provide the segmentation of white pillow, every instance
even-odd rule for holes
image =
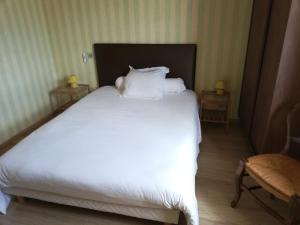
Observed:
[[[124,88],[124,85],[125,81],[124,83],[125,77],[123,76],[121,76],[117,78],[115,82],[115,85],[117,89],[121,92],[123,92]]]
[[[125,78],[123,96],[129,98],[153,99],[159,99],[163,97],[164,91],[164,83],[166,74],[160,70],[143,71],[132,69],[131,69]]]
[[[159,70],[165,73],[165,74],[169,73],[169,68],[164,66],[154,67],[150,67],[138,69],[136,69],[129,65],[130,70],[134,69],[135,70],[144,72],[147,71]]]
[[[180,78],[166,78],[164,82],[164,93],[169,94],[178,94],[186,90],[186,88],[184,84],[184,81]]]

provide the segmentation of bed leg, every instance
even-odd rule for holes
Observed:
[[[19,203],[24,203],[25,201],[24,197],[16,196],[16,201]]]

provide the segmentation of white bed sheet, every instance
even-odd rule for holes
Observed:
[[[198,143],[201,139],[197,102],[194,92],[188,90],[179,95],[169,95],[160,100],[142,100],[120,97],[116,89],[112,87],[102,87],[90,94],[61,114],[37,130],[0,158],[0,188],[14,187],[45,192],[82,199],[128,205],[138,202],[151,204],[160,208],[178,209],[184,212],[189,224],[198,225],[198,214],[197,201],[195,195],[195,176],[197,168]],[[4,214],[9,203],[9,196],[1,191],[0,196],[0,209]]]

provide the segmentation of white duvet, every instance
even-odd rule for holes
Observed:
[[[5,194],[5,188],[22,188],[90,200],[103,201],[128,205],[148,203],[155,207],[161,207],[179,209],[184,212],[189,224],[198,225],[198,211],[195,193],[195,176],[197,167],[198,144],[201,138],[196,95],[191,91],[186,91],[179,95],[169,95],[160,100],[147,100],[129,99],[119,96],[115,88],[106,86],[98,89],[34,132],[0,158],[0,211],[5,214],[11,198]]]

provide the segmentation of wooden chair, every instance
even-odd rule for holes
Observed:
[[[231,207],[235,208],[240,199],[242,192],[246,192],[251,195],[262,208],[280,222],[286,225],[296,225],[300,224],[300,162],[291,156],[291,146],[298,145],[300,144],[300,137],[296,137],[292,134],[295,123],[293,119],[297,119],[299,123],[300,109],[300,102],[293,107],[293,108],[287,117],[287,142],[282,152],[277,154],[265,154],[253,156],[245,160],[241,160],[236,173],[236,194],[235,198],[231,203]],[[288,203],[290,210],[289,217],[285,218],[277,212],[268,206],[254,194],[254,190],[262,188],[271,194],[271,196],[282,200]],[[243,182],[244,176],[250,176],[259,185],[250,187],[246,186]]]

